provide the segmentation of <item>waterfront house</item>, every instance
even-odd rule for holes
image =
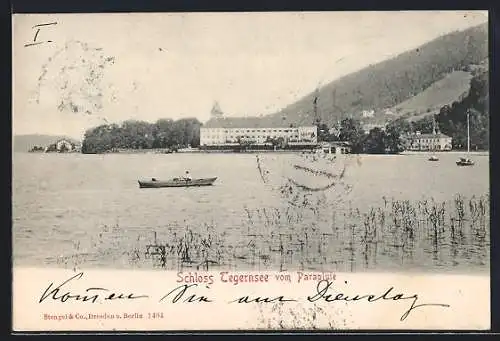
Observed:
[[[351,145],[349,142],[345,141],[334,141],[332,142],[321,142],[320,141],[318,150],[325,153],[332,154],[332,153],[337,154],[347,154],[351,153]]]
[[[74,147],[73,143],[70,141],[65,139],[61,139],[56,142],[56,149],[59,151],[65,150],[68,151],[72,151]]]
[[[444,134],[440,133],[423,134],[419,132],[414,133],[410,133],[405,136],[406,144],[406,149],[412,151],[450,151],[452,148],[452,138]]]
[[[45,152],[80,152],[81,150],[81,144],[77,142],[72,141],[68,139],[63,139],[58,140],[54,143],[50,145],[45,148]]]

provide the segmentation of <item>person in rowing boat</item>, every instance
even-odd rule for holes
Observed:
[[[184,177],[182,177],[182,180],[187,181],[191,181],[192,179],[191,175],[190,175],[189,171],[186,171]]]

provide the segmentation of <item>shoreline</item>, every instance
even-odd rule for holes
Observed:
[[[449,151],[437,151],[433,152],[429,151],[405,151],[400,153],[400,155],[428,155],[431,153],[438,155],[450,154],[455,155],[462,155],[467,154],[467,151],[456,150],[453,150]],[[490,156],[490,151],[471,151],[469,154],[471,155],[482,156]],[[370,155],[372,154],[368,154],[366,155]]]
[[[113,155],[150,154],[159,154],[163,155],[174,154],[257,154],[261,153],[270,154],[274,153],[277,154],[306,154],[317,155],[317,153],[307,150],[248,150],[239,152],[230,150],[209,150],[211,151],[203,150],[190,151],[170,152],[164,152],[153,150],[126,150],[128,151],[99,153],[82,153],[78,152],[56,153],[35,152],[23,151],[14,151],[13,154],[49,154],[96,155],[107,155],[111,154]],[[350,153],[342,154],[330,153],[325,153],[325,155],[367,155],[390,156],[407,156],[416,155],[425,156],[430,154],[431,152],[427,151],[405,151],[395,154],[357,153],[359,154]],[[432,153],[438,155],[450,154],[455,155],[463,155],[467,154],[467,151],[437,151]],[[476,156],[490,156],[490,151],[472,151],[468,154]]]

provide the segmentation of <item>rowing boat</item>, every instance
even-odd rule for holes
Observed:
[[[213,184],[218,177],[213,177],[211,178],[206,178],[194,179],[190,180],[188,179],[176,178],[169,180],[164,181],[158,180],[154,178],[150,180],[138,180],[139,186],[141,188],[154,188],[177,187],[190,187],[209,186]]]

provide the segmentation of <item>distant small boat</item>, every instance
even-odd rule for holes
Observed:
[[[427,159],[429,160],[427,161],[439,161],[439,158],[437,156],[433,155]]]
[[[473,166],[475,162],[468,158],[460,158],[460,159],[456,161],[457,166]]]
[[[177,187],[189,187],[208,186],[212,185],[218,177],[213,177],[211,178],[207,178],[195,179],[189,180],[180,178],[176,178],[169,180],[164,181],[158,180],[154,178],[150,180],[143,180],[145,181],[138,180],[139,186],[141,188],[154,188]]]

